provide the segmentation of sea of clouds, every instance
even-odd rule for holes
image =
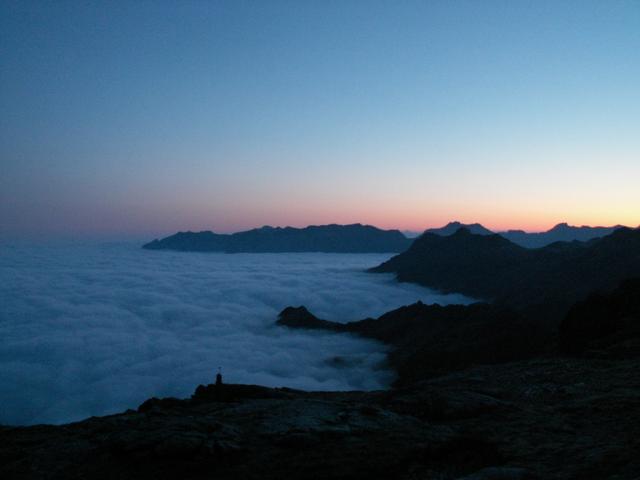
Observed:
[[[306,305],[314,314],[329,320],[348,321],[379,315],[391,309],[420,300],[426,303],[467,303],[467,299],[458,295],[441,295],[414,285],[397,283],[392,276],[363,272],[390,256],[377,254],[224,254],[186,253],[142,250],[137,243],[75,243],[44,245],[4,242],[0,246],[0,424],[60,423],[134,408],[150,396],[189,396],[198,384],[211,383],[219,366],[227,382],[310,389],[344,390],[385,388],[393,379],[393,373],[384,367],[386,346],[346,334],[291,330],[274,325],[278,313],[286,306]]]

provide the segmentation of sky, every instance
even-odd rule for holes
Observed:
[[[0,235],[159,236],[181,230],[236,231],[263,225],[294,225],[361,222],[388,228],[418,230],[455,220],[480,223],[495,229],[544,230],[561,221],[577,224],[640,225],[640,1],[330,1],[38,2],[1,0],[0,5]]]

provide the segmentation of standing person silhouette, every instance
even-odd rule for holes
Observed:
[[[222,384],[222,380],[221,367],[218,367],[218,372],[216,376],[216,383],[215,381],[216,386],[221,386]]]

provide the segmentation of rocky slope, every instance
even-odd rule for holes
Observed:
[[[478,363],[497,363],[529,358],[548,349],[554,335],[550,328],[545,328],[538,322],[529,321],[510,309],[481,303],[466,306],[460,305],[426,305],[419,302],[389,312],[377,318],[345,323],[330,322],[316,317],[304,307],[288,307],[281,312],[277,324],[293,328],[321,329],[338,332],[356,334],[384,342],[394,347],[389,356],[389,362],[398,374],[395,386],[401,386]]]
[[[200,387],[191,399],[150,399],[136,410],[62,426],[0,427],[0,477],[4,479],[127,479],[131,478],[182,479],[442,479],[493,480],[504,479],[636,479],[640,468],[640,364],[637,358],[614,360],[587,358],[544,358],[522,362],[477,367],[388,392],[309,393],[287,390],[231,385]]]
[[[522,311],[530,309],[539,316],[563,315],[572,304],[594,291],[604,291],[612,289],[623,279],[640,275],[640,229],[630,229],[622,228],[605,237],[587,242],[559,242],[540,249],[526,249],[515,244],[498,235],[474,235],[464,228],[447,237],[427,233],[415,240],[408,250],[371,270],[375,272],[394,272],[400,281],[413,282],[448,292],[457,292],[507,305]]]
[[[571,353],[581,353],[605,350],[621,358],[635,354],[635,343],[640,336],[640,277],[624,281],[619,288],[608,294],[596,293],[592,294],[586,299],[573,305],[559,327],[560,346],[563,351]]]
[[[383,230],[367,225],[355,224],[353,225],[336,225],[310,226],[305,228],[279,227],[267,227],[231,234],[217,234],[209,231],[199,232],[180,232],[171,236],[145,244],[142,248],[154,250],[168,250],[237,253],[245,252],[262,253],[295,252],[358,253],[379,253],[402,252],[413,242],[397,230]]]

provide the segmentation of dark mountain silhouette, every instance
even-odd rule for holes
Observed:
[[[322,252],[345,253],[375,253],[402,252],[411,245],[413,238],[397,230],[384,230],[362,224],[344,225],[331,225],[301,228],[268,226],[232,234],[217,234],[211,231],[193,232],[180,232],[160,240],[155,240],[144,245],[145,249],[188,251],[237,253],[244,252],[267,253],[272,252]],[[530,233],[519,230],[512,230],[498,234],[516,244],[529,248],[538,248],[559,241],[586,241],[608,235],[619,227],[574,227],[563,223],[546,232]],[[443,227],[427,229],[424,233],[446,236],[451,236],[461,228],[466,228],[473,234],[489,236],[495,233],[478,223],[465,224],[455,221]]]
[[[560,346],[564,351],[572,353],[581,353],[589,350],[601,352],[605,349],[619,357],[637,353],[640,349],[640,278],[626,280],[618,288],[609,294],[596,293],[592,294],[586,299],[572,306],[560,326]]]
[[[510,230],[502,232],[494,232],[488,229],[479,223],[465,224],[455,221],[448,223],[445,227],[427,229],[424,233],[430,233],[445,236],[450,236],[462,228],[468,229],[471,233],[479,235],[491,235],[496,233],[516,244],[528,248],[540,248],[559,241],[570,242],[575,240],[584,242],[611,234],[616,230],[624,227],[620,225],[609,227],[571,226],[566,223],[562,223],[558,224],[548,231],[542,232],[526,232],[522,230]]]
[[[277,324],[291,328],[313,329],[355,334],[378,340],[394,347],[388,355],[389,362],[399,375],[394,387],[405,387],[430,378],[479,364],[494,364],[527,359],[557,352],[555,345],[559,343],[560,351],[575,354],[595,353],[597,357],[615,359],[640,357],[640,277],[624,280],[611,294],[592,293],[584,299],[573,304],[557,328],[541,318],[524,315],[511,308],[493,304],[479,303],[468,305],[426,305],[420,302],[388,312],[378,318],[342,323],[319,319],[304,307],[287,307],[279,315]]]
[[[382,253],[403,251],[413,242],[397,230],[384,230],[371,226],[358,224],[348,225],[333,225],[309,226],[305,228],[281,227],[265,227],[232,234],[217,234],[209,231],[199,232],[181,232],[171,236],[145,244],[142,248],[158,250],[162,249],[184,251],[239,253],[244,252],[266,253],[273,252],[316,252],[339,253]]]
[[[511,284],[510,275],[516,266],[521,264],[532,255],[530,251],[511,242],[496,234],[490,235],[475,235],[465,228],[461,228],[451,236],[442,236],[431,233],[425,233],[415,241],[407,251],[394,257],[371,271],[376,272],[395,272],[400,281],[417,283],[447,292],[458,292],[480,298],[490,299],[498,295]],[[492,278],[491,282],[487,282],[487,278]]]
[[[480,363],[498,363],[527,358],[549,346],[549,337],[536,322],[527,321],[511,309],[484,303],[468,305],[428,305],[418,302],[386,313],[378,318],[345,323],[331,322],[317,318],[304,307],[288,307],[281,312],[277,324],[293,328],[317,329],[357,334],[393,345],[394,349],[389,355],[390,363],[398,373],[397,386],[402,386],[440,374]]]
[[[423,232],[412,230],[402,230],[401,233],[408,238],[413,239],[419,237]]]
[[[499,232],[501,236],[506,238],[515,243],[528,248],[539,248],[555,242],[562,241],[566,242],[576,240],[585,242],[593,239],[602,237],[612,233],[617,229],[624,227],[620,225],[609,227],[571,226],[566,223],[561,223],[546,232],[528,233],[521,230],[511,230],[504,232]]]
[[[457,221],[453,221],[442,227],[438,228],[432,228],[428,229],[423,233],[428,233],[435,234],[443,236],[447,236],[451,235],[455,233],[461,228],[465,228],[472,233],[480,235],[491,235],[495,233],[478,223],[468,224],[464,224]]]
[[[445,237],[427,233],[415,240],[407,251],[374,268],[371,272],[394,272],[400,281],[414,282],[447,292],[456,292],[522,309],[541,306],[546,313],[564,313],[566,308],[592,291],[604,291],[612,289],[624,279],[640,275],[640,230],[622,228],[605,237],[587,242],[557,242],[539,249],[525,249],[498,235],[475,235],[462,227],[453,235]]]

